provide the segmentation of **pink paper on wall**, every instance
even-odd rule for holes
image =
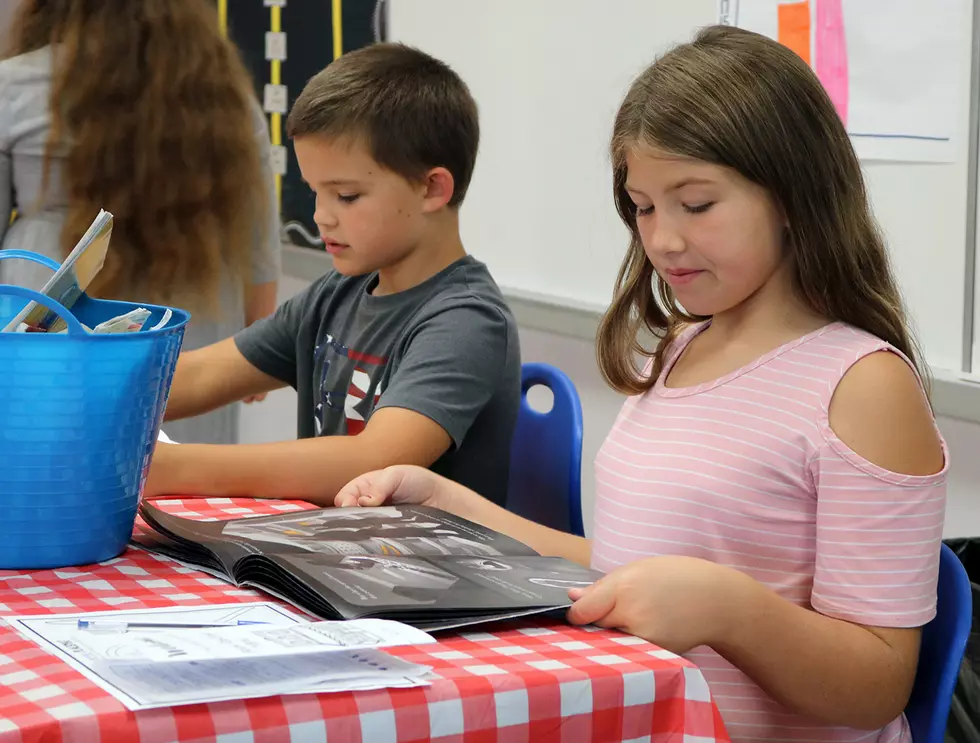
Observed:
[[[814,31],[815,61],[814,68],[818,77],[832,100],[844,125],[848,125],[848,76],[847,53],[842,4],[842,0],[815,0],[816,22]]]

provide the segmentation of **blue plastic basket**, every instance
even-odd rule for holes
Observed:
[[[99,562],[120,555],[130,538],[147,467],[157,438],[189,313],[175,308],[165,328],[118,334],[89,334],[78,322],[92,326],[142,305],[152,313],[143,328],[157,325],[167,308],[93,299],[84,294],[70,311],[52,299],[22,287],[0,284],[0,328],[32,299],[58,313],[68,324],[67,334],[0,333],[0,569],[41,569]],[[17,250],[0,250],[0,259],[23,258],[57,269],[57,264],[41,255]]]

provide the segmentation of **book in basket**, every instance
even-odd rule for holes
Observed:
[[[54,299],[68,309],[72,307],[103,267],[110,242],[113,224],[113,214],[101,209],[97,216],[62,264],[40,290],[41,294]],[[2,332],[13,332],[23,323],[29,330],[56,333],[68,329],[65,321],[46,307],[31,300],[4,328]]]
[[[323,619],[383,618],[396,620],[430,631],[562,609],[570,605],[568,588],[588,586],[602,574],[559,557],[542,556],[519,541],[441,510],[423,506],[394,506],[375,508],[325,508],[262,517],[215,521],[193,521],[168,514],[144,501],[139,511],[148,527],[132,537],[137,546],[170,557],[241,586],[259,588]]]

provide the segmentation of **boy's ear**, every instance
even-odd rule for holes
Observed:
[[[423,212],[434,212],[446,206],[453,197],[455,186],[454,179],[451,173],[445,167],[436,167],[424,174],[422,182],[423,190]]]

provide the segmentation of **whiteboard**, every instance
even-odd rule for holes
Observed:
[[[416,46],[449,63],[469,85],[481,112],[481,146],[472,184],[461,211],[462,236],[469,252],[487,263],[500,286],[513,293],[535,295],[574,307],[606,307],[611,299],[615,277],[627,245],[627,234],[614,211],[607,146],[615,112],[632,78],[670,46],[689,40],[697,28],[717,22],[718,0],[618,0],[608,3],[591,0],[500,0],[474,2],[455,0],[389,0],[389,38]],[[885,233],[898,277],[929,364],[937,368],[962,369],[967,228],[967,139],[970,86],[972,3],[964,0],[957,69],[962,103],[956,134],[958,153],[954,162],[937,164],[870,162],[864,164],[875,214]]]

